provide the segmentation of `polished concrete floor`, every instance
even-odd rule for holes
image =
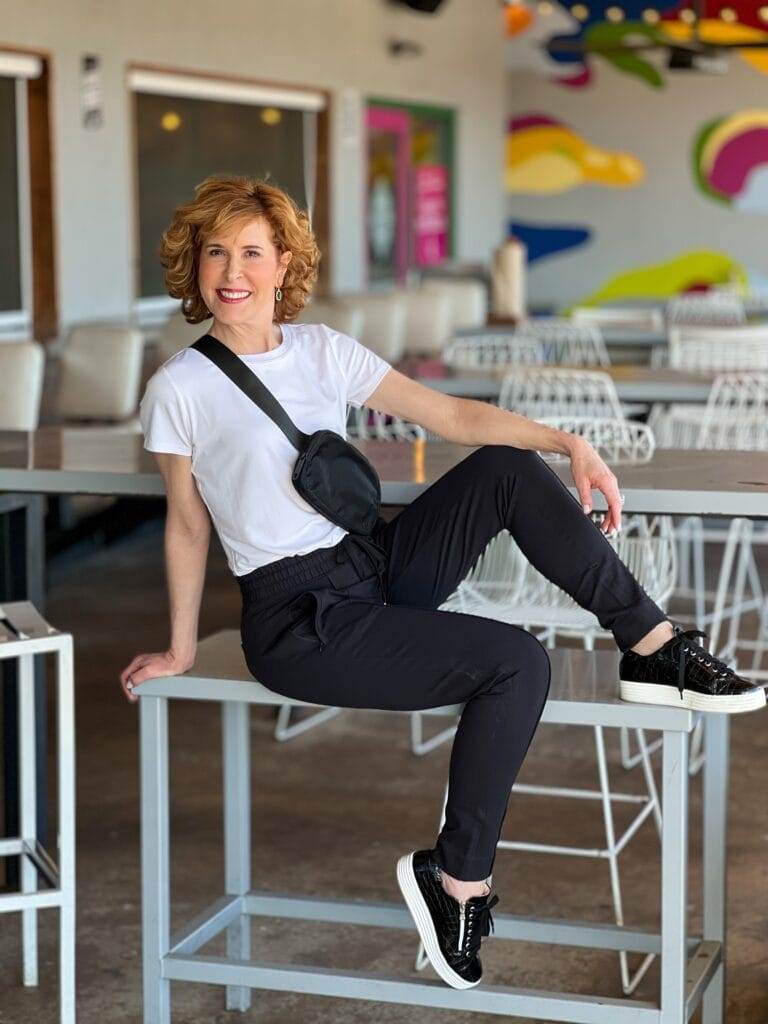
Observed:
[[[118,673],[135,653],[163,649],[168,641],[161,524],[159,519],[107,549],[69,554],[50,567],[47,615],[52,623],[74,634],[76,643],[78,811],[78,1021],[82,1024],[132,1024],[141,1020],[139,835],[137,756],[137,710],[120,695]],[[273,741],[270,711],[252,713],[253,773],[253,885],[272,889],[394,901],[399,899],[393,870],[398,855],[433,840],[449,755],[447,745],[421,759],[410,754],[407,716],[351,712],[285,745]],[[733,719],[729,866],[727,1024],[768,1023],[768,716],[756,714]],[[222,891],[219,731],[215,709],[190,703],[172,712],[173,922],[184,920]],[[379,1024],[488,1024],[499,1017],[255,991],[253,1009],[244,1015],[224,1012],[221,989],[179,983],[172,988],[173,1024],[245,1020],[268,1024],[375,1021]],[[500,912],[611,921],[612,909],[607,865],[603,862],[558,856],[536,856],[500,851],[494,876]],[[254,944],[267,960],[342,966],[390,975],[411,973],[415,951],[414,932],[263,920],[254,923]],[[491,939],[483,947],[488,982],[620,996],[617,957],[561,947],[539,947]],[[0,922],[0,1024],[52,1024],[57,1021],[55,915],[47,912],[41,929],[43,981],[37,990],[20,987],[18,915]],[[603,841],[599,804],[520,796],[512,798],[504,835],[591,846]],[[595,787],[596,769],[590,730],[542,727],[524,767],[522,781]],[[647,823],[621,858],[627,924],[658,926],[658,843],[652,824]],[[212,549],[201,618],[201,635],[239,623],[239,593],[217,545]],[[693,929],[699,924],[701,778],[693,782],[690,909]],[[611,737],[612,774],[626,791],[640,791],[639,772],[625,773],[618,763],[618,741]],[[654,964],[637,995],[655,1000],[659,974]]]

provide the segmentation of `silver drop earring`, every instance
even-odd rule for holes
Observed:
[[[275,290],[275,299],[277,302],[281,301],[283,297],[283,293],[281,288],[279,287],[278,286]]]

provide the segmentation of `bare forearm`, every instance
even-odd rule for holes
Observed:
[[[570,455],[575,437],[564,431],[551,428],[516,413],[501,409],[494,405],[467,399],[456,399],[455,413],[449,429],[444,434],[446,440],[473,446],[492,444],[505,445],[530,450],[560,453]]]
[[[168,520],[165,531],[165,548],[166,570],[170,609],[171,649],[179,659],[193,661],[196,650],[198,622],[210,537],[210,526],[202,530],[193,532]]]

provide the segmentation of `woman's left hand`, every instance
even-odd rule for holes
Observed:
[[[620,530],[623,499],[619,492],[617,479],[594,448],[585,439],[573,436],[570,452],[571,472],[584,512],[588,514],[592,511],[592,490],[598,490],[604,495],[608,508],[601,524],[601,529],[606,535]]]

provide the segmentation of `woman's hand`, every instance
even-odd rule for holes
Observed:
[[[608,508],[600,527],[603,532],[608,535],[620,529],[623,497],[619,494],[617,479],[593,447],[583,438],[573,436],[569,445],[570,450],[571,472],[584,512],[588,514],[592,511],[592,490],[598,490],[604,495]]]
[[[170,650],[163,652],[138,654],[120,674],[120,683],[128,701],[135,703],[138,699],[134,692],[135,687],[152,678],[175,675],[179,675],[190,668],[194,662],[194,658],[180,659]]]

